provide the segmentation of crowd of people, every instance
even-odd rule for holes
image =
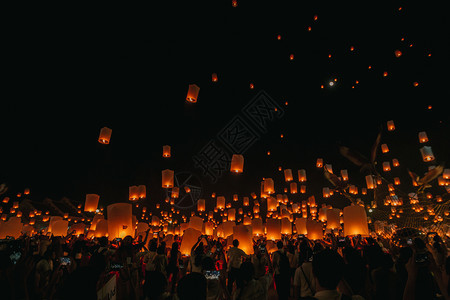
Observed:
[[[171,237],[169,245],[163,233],[150,238],[148,230],[144,236],[139,236],[135,239],[129,236],[111,241],[106,237],[88,239],[84,236],[55,237],[46,235],[23,236],[18,239],[3,240],[0,245],[0,286],[1,299],[133,299],[137,300],[190,299],[220,300],[225,299],[277,299],[281,300],[302,299],[354,299],[381,299],[385,300],[396,299],[449,299],[450,260],[446,243],[437,235],[430,240],[418,238],[413,239],[410,245],[399,247],[382,238],[363,238],[359,236],[342,239],[331,234],[322,240],[312,241],[301,235],[285,237],[276,242],[266,241],[264,237],[254,239],[253,254],[245,253],[239,246],[239,241],[235,239],[230,246],[225,239],[200,236],[192,248],[190,255],[182,255],[180,251],[181,236]],[[111,278],[116,279],[113,295],[103,295],[99,292]]]

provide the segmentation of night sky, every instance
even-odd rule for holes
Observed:
[[[152,4],[144,7],[124,7],[117,5],[98,7],[23,7],[4,12],[8,19],[3,40],[3,97],[0,115],[2,125],[0,182],[8,184],[10,198],[28,186],[33,200],[69,198],[82,204],[86,193],[100,194],[100,207],[115,202],[127,202],[129,185],[145,184],[147,188],[146,206],[165,201],[166,192],[161,187],[161,169],[173,169],[175,173],[192,175],[193,184],[201,186],[201,198],[207,199],[207,208],[212,208],[211,192],[225,196],[229,202],[235,193],[242,197],[259,191],[262,177],[273,177],[278,194],[288,185],[278,167],[292,169],[297,182],[297,169],[307,169],[307,194],[292,197],[303,201],[313,193],[320,204],[322,187],[331,185],[314,165],[318,157],[331,164],[335,173],[347,168],[351,182],[364,186],[364,176],[355,165],[339,154],[339,145],[345,145],[367,156],[378,132],[382,129],[382,143],[387,143],[392,152],[388,159],[399,158],[402,168],[398,174],[409,188],[407,167],[422,175],[429,166],[421,161],[417,133],[426,130],[437,162],[449,161],[450,144],[448,104],[449,34],[450,27],[443,8],[434,3],[393,1],[367,3],[352,1],[327,2],[323,1],[238,1],[234,8],[231,1],[206,1],[202,2]],[[244,150],[244,174],[235,175],[226,170],[217,175],[216,183],[195,165],[194,158],[213,140],[230,158],[233,153],[218,138],[225,127],[229,128],[238,118],[246,120],[255,137]],[[261,128],[247,120],[243,110],[261,92],[281,109]],[[196,83],[200,88],[197,104],[186,102],[187,85]],[[100,129],[105,126],[112,129],[111,144],[102,146],[97,140]],[[350,203],[345,198],[337,196],[328,202],[340,208]],[[172,146],[172,158],[162,158],[162,145]],[[385,123],[393,119],[397,128],[394,133],[387,132]],[[218,73],[218,82],[212,82],[211,73]],[[396,57],[395,50],[401,50],[402,56]]]

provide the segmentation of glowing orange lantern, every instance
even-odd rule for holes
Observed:
[[[344,236],[354,235],[358,235],[359,234],[363,236],[368,236],[369,234],[366,211],[364,207],[357,205],[350,206],[344,207],[343,213],[344,221]]]
[[[323,166],[323,159],[321,158],[317,158],[316,165],[317,168],[322,168]]]
[[[271,194],[275,192],[274,189],[274,183],[272,178],[265,178],[264,181],[264,192],[268,194]]]
[[[305,182],[306,180],[306,170],[302,169],[298,170],[298,181],[301,182]]]
[[[392,159],[392,163],[394,167],[398,167],[399,166],[399,162],[398,159],[394,159],[396,158]]]
[[[267,219],[266,224],[266,232],[267,230],[266,236],[267,240],[277,240],[281,239],[281,223],[279,219]]]
[[[323,223],[319,221],[315,221],[310,219],[307,219],[306,223],[307,235],[308,239],[313,240],[322,239],[323,237]]]
[[[336,208],[331,208],[333,209],[327,209],[326,214],[327,223],[326,228],[329,229],[335,229],[340,228],[340,210]]]
[[[93,212],[95,212],[97,208],[100,196],[96,194],[86,194],[84,211]]]
[[[288,182],[289,182],[293,180],[292,170],[290,169],[285,169],[284,171],[285,181]]]
[[[190,256],[191,252],[191,249],[198,240],[199,237],[201,236],[202,232],[193,228],[186,228],[184,231],[183,237],[181,242],[180,249],[181,254],[184,255]]]
[[[113,130],[107,127],[102,127],[104,128],[101,128],[98,140],[99,143],[104,144],[109,144],[110,142],[111,135]]]
[[[130,186],[129,189],[129,200],[131,201],[135,201],[139,199],[139,195],[138,186]]]
[[[195,84],[190,84],[188,90],[186,99],[188,102],[195,103],[197,102],[197,100],[200,88]]]
[[[162,156],[166,158],[172,157],[171,156],[171,146],[167,145],[164,145],[163,147],[163,151]]]
[[[127,203],[116,203],[107,206],[107,210],[108,230],[110,240],[117,238],[123,238],[128,235],[134,236],[134,228],[132,220],[132,205]]]
[[[384,161],[382,165],[383,165],[383,171],[387,172],[390,171],[391,171],[390,163],[388,161]]]
[[[244,159],[243,155],[233,154],[230,167],[230,171],[233,172],[238,173],[242,173],[243,171]]]
[[[267,210],[270,211],[277,211],[277,208],[278,202],[276,198],[270,196],[270,197],[267,198]]]
[[[174,179],[174,171],[172,170],[167,169],[162,171],[162,187],[165,188],[171,188],[173,187]]]
[[[212,73],[212,82],[217,82],[218,81],[218,77],[216,73]]]
[[[419,132],[418,137],[419,135],[419,141],[420,143],[424,143],[428,142],[428,138],[426,132],[422,131],[424,132]]]
[[[434,155],[430,146],[425,146],[421,148],[420,147],[420,151],[422,156],[423,161],[426,162],[433,161],[435,159]]]
[[[387,144],[382,144],[381,147],[382,153],[386,153],[389,152],[389,148],[388,148]]]
[[[201,212],[205,211],[205,199],[199,199],[197,202],[197,209],[200,213]]]
[[[391,121],[387,121],[387,127],[388,131],[394,131],[395,129],[395,125],[393,120],[389,120]]]
[[[394,52],[396,57],[399,58],[401,55],[402,57],[402,52],[399,50],[395,50],[395,52]]]
[[[216,202],[217,200],[216,205],[217,209],[220,209],[221,210],[225,208],[225,197],[223,196],[218,196]]]
[[[293,182],[291,182],[290,185],[290,193],[292,194],[296,194],[297,192],[297,183]]]

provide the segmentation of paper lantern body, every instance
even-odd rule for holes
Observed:
[[[134,236],[134,227],[132,221],[132,205],[128,203],[116,203],[107,206],[107,214],[109,239],[112,240],[116,238],[123,238],[128,235]]]
[[[139,199],[139,191],[138,186],[130,186],[129,189],[129,200],[131,201],[135,201]]]
[[[213,223],[209,221],[204,223],[204,234],[209,235],[213,235],[214,227],[214,223]]]
[[[251,220],[251,224],[253,231],[253,235],[260,236],[261,236],[264,234],[264,230],[262,220],[261,218],[255,218]]]
[[[375,182],[373,176],[374,175],[367,175],[365,176],[366,184],[368,189],[374,189],[376,185],[375,186]]]
[[[63,220],[64,219],[60,216],[51,216],[50,219],[48,229],[47,231],[50,232],[52,232],[53,224],[54,222],[59,220]]]
[[[163,152],[162,156],[166,158],[172,157],[171,156],[171,147],[168,145],[164,145],[163,148]]]
[[[313,240],[322,239],[323,237],[323,223],[319,221],[316,221],[309,219],[306,221],[307,235],[308,239]]]
[[[290,169],[285,169],[284,171],[285,181],[288,182],[289,182],[293,180],[292,170]]]
[[[290,193],[292,194],[296,194],[297,192],[297,183],[295,182],[291,182],[290,185]]]
[[[228,209],[227,215],[228,219],[228,221],[232,221],[232,222],[236,221],[236,209],[234,208],[230,208],[232,209]]]
[[[266,236],[267,240],[277,240],[281,239],[281,223],[279,219],[267,219],[266,224],[266,229],[267,231]]]
[[[192,216],[190,219],[189,224],[189,228],[192,228],[197,230],[201,232],[203,229],[203,219],[197,216]]]
[[[423,132],[419,132],[418,137],[419,137],[419,141],[420,143],[424,143],[428,142],[428,138],[426,133],[424,130]]]
[[[147,198],[146,197],[146,186],[144,185],[139,185],[137,188],[138,195],[139,199]]]
[[[104,219],[104,216],[99,214],[96,214],[91,222],[90,228],[88,229],[95,231],[96,229],[96,227],[99,221]]]
[[[197,211],[201,212],[205,211],[205,207],[206,203],[205,204],[205,199],[198,199],[197,204]]]
[[[359,234],[363,236],[368,236],[369,234],[366,211],[364,207],[357,205],[350,206],[344,207],[343,213],[344,225],[344,236],[354,235],[358,235]]]
[[[222,225],[224,238],[228,238],[227,237],[232,235],[233,233],[233,226],[237,225],[234,223],[236,222],[227,221],[225,222],[223,222]]]
[[[420,147],[420,151],[422,156],[423,161],[426,162],[433,161],[435,159],[434,155],[430,146],[425,146],[421,148]]]
[[[288,234],[288,235],[292,234],[292,225],[290,220],[288,219],[290,218],[283,217],[281,220],[281,233],[284,234]]]
[[[324,207],[323,207],[319,209],[319,214],[318,219],[322,222],[326,222],[327,220],[327,212],[328,208]]]
[[[306,223],[307,219],[305,218],[297,218],[295,221],[296,231],[297,229],[297,234],[301,234],[305,235],[307,234],[307,230]]]
[[[14,237],[14,239],[18,239],[20,237],[22,229],[23,229],[23,225],[21,221],[21,218],[17,217],[11,217],[5,222],[1,222],[0,227],[0,239],[4,239],[8,236]]]
[[[200,88],[195,84],[190,84],[188,90],[187,94],[186,99],[188,102],[196,103],[197,101],[198,96]]]
[[[97,208],[100,196],[96,194],[86,194],[84,211],[93,212],[95,212]]]
[[[243,250],[247,255],[253,254],[254,253],[253,248],[253,236],[252,227],[247,225],[244,225],[240,224],[242,225],[233,226],[233,239],[237,239],[239,242],[239,248]]]
[[[102,127],[104,128],[101,128],[98,140],[99,143],[104,144],[109,144],[111,136],[112,131],[111,129],[107,127]]]
[[[182,255],[190,255],[191,253],[191,249],[198,240],[202,233],[200,231],[193,228],[187,228],[184,232],[182,240],[180,247],[180,251]]]
[[[151,221],[151,226],[158,227],[159,227],[160,223],[160,220],[158,216],[153,215]]]
[[[269,194],[271,194],[275,192],[274,189],[274,182],[272,178],[265,178],[264,183],[264,193]]]
[[[327,219],[327,223],[326,228],[329,229],[336,229],[340,228],[340,210],[336,208],[331,208],[333,209],[327,209],[326,213]]]
[[[218,196],[216,200],[217,202],[216,207],[221,210],[225,208],[225,197],[223,196],[219,196],[219,198]]]
[[[278,203],[277,199],[271,196],[267,198],[267,210],[270,211],[277,211],[277,207]]]
[[[75,231],[73,234],[76,235],[80,235],[85,233],[85,227],[86,227],[84,223],[79,223],[72,225],[68,231],[70,232]]]
[[[388,131],[392,131],[395,130],[395,125],[393,120],[389,120],[391,121],[387,121],[387,127]]]
[[[69,222],[66,220],[57,220],[52,222],[52,235],[55,236],[65,236],[67,235],[68,225]]]
[[[243,171],[244,159],[243,155],[233,154],[230,167],[230,171],[236,173],[242,173]]]
[[[162,187],[165,188],[171,188],[173,187],[174,179],[174,171],[172,170],[167,169],[162,171]]]
[[[301,169],[299,170],[298,171],[298,181],[301,182],[306,182],[307,178],[306,175],[306,171],[305,169]]]

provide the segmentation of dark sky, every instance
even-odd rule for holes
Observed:
[[[322,186],[330,186],[313,164],[318,156],[333,165],[333,170],[349,169],[350,179],[361,185],[364,178],[353,165],[339,154],[338,146],[342,144],[354,148],[367,156],[381,125],[384,142],[390,146],[392,154],[418,173],[424,173],[427,166],[421,162],[417,137],[419,131],[427,131],[438,162],[448,160],[450,147],[448,110],[444,109],[444,100],[448,102],[449,26],[442,8],[432,3],[405,3],[398,1],[368,4],[350,1],[331,4],[324,1],[311,1],[311,5],[293,1],[239,1],[235,9],[229,1],[207,1],[181,4],[174,2],[137,7],[112,6],[84,7],[17,7],[5,11],[7,22],[2,40],[4,81],[1,113],[2,131],[0,181],[9,184],[12,195],[29,186],[35,201],[48,197],[58,199],[64,196],[82,202],[86,193],[100,194],[100,205],[127,200],[129,185],[147,185],[147,204],[163,201],[165,193],[161,186],[161,170],[167,168],[193,175],[211,209],[210,194],[247,196],[253,191],[258,194],[261,177],[273,177],[278,193],[286,186],[278,166],[293,169],[295,180],[297,169],[307,169],[308,183],[308,194],[320,195]],[[281,107],[282,116],[269,121],[245,152],[244,174],[236,176],[225,171],[214,183],[195,166],[193,158],[211,141],[217,141],[220,132],[233,121],[261,90]],[[194,104],[185,102],[187,88],[192,82],[200,87],[198,102]],[[107,146],[97,143],[99,131],[104,125],[112,129],[111,143]],[[161,153],[164,144],[172,145],[172,159],[162,159]],[[388,135],[385,121],[393,119],[397,127],[395,135]],[[218,73],[218,83],[211,82],[212,72]],[[336,206],[346,206],[346,200],[336,199]],[[397,59],[393,53],[398,49],[404,54]],[[234,153],[220,145],[229,156]],[[327,85],[336,77],[334,86]]]

